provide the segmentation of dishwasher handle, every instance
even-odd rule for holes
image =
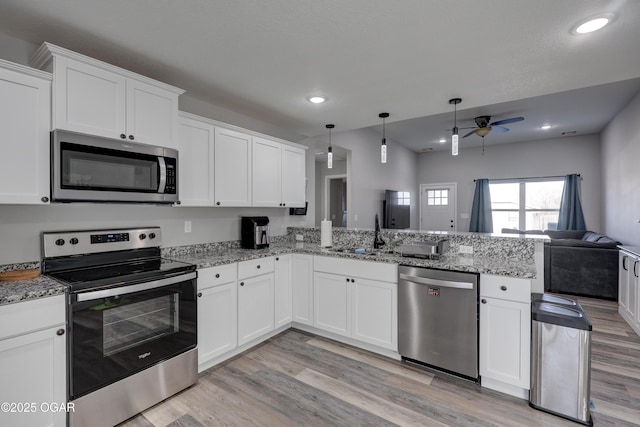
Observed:
[[[400,273],[399,276],[400,279],[416,283],[428,285],[444,287],[449,288],[464,289],[473,290],[475,284],[472,282],[467,282],[451,281],[429,278],[409,275]]]

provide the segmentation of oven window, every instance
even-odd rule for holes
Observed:
[[[63,188],[71,188],[91,190],[144,191],[151,192],[158,191],[158,163],[156,157],[136,154],[101,148],[81,146],[76,144],[62,143],[62,170],[61,182]]]
[[[109,356],[132,347],[175,333],[179,331],[179,301],[178,294],[175,293],[133,303],[128,303],[125,297],[113,302],[116,306],[110,307],[110,301],[95,309],[103,309],[103,356]]]

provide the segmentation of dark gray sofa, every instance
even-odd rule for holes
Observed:
[[[545,291],[564,293],[613,300],[618,300],[618,242],[606,236],[589,231],[557,231],[547,230],[543,233],[551,237],[544,247],[544,279]]]

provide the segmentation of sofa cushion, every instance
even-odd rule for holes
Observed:
[[[589,231],[585,232],[581,239],[581,240],[589,242],[598,242],[600,238],[604,237],[603,235]]]

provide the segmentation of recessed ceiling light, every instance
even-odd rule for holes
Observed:
[[[545,124],[540,127],[542,130],[546,130],[551,128],[552,126],[549,124]]]
[[[610,23],[615,19],[615,15],[608,13],[592,17],[588,19],[582,21],[577,24],[572,31],[575,34],[585,34],[593,32],[598,30]]]
[[[316,104],[318,104],[323,103],[327,101],[327,98],[322,96],[311,96],[307,98],[309,102]]]
[[[438,142],[441,143],[445,143],[448,141],[444,138],[440,138]]]

